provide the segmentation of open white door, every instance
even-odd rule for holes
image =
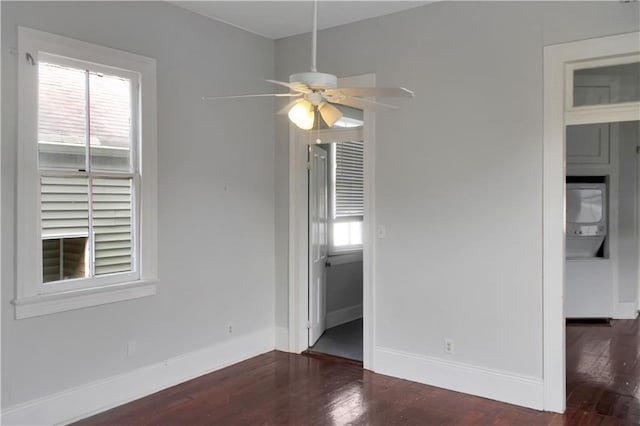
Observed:
[[[326,329],[326,275],[325,264],[327,260],[328,246],[328,192],[327,188],[328,156],[325,150],[317,146],[311,145],[309,153],[309,271],[309,346],[313,346]]]

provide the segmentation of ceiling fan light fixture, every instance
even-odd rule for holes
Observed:
[[[308,101],[304,100],[299,102],[290,109],[288,113],[288,116],[291,122],[301,129],[305,130],[309,130],[313,128],[314,120],[315,116],[313,107]]]
[[[343,115],[339,109],[332,105],[326,102],[322,102],[318,107],[320,114],[328,127],[332,127]]]
[[[415,93],[402,87],[338,87],[338,79],[336,75],[318,72],[316,67],[317,53],[317,24],[318,0],[313,0],[313,21],[311,51],[311,67],[310,71],[290,75],[289,82],[274,80],[265,80],[271,83],[289,89],[289,93],[267,93],[214,96],[204,96],[203,100],[229,99],[263,97],[283,97],[294,98],[277,112],[280,114],[287,113],[291,122],[301,129],[309,130],[320,123],[319,115],[329,127],[357,127],[362,125],[362,120],[351,117],[343,117],[341,111],[334,105],[339,105],[360,110],[374,111],[382,109],[397,109],[396,106],[380,102],[370,98],[389,97],[413,97]]]

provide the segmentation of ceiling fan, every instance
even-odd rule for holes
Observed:
[[[314,0],[313,9],[312,54],[312,63],[310,72],[297,73],[290,76],[289,83],[275,80],[265,80],[271,83],[288,88],[293,92],[287,93],[249,94],[222,96],[206,96],[201,99],[206,100],[261,97],[285,97],[294,98],[278,113],[287,113],[289,118],[295,125],[304,130],[312,130],[317,115],[321,116],[329,128],[331,127],[344,115],[334,104],[342,105],[363,110],[370,110],[374,111],[383,108],[397,109],[396,106],[374,101],[366,97],[413,97],[414,93],[406,88],[400,87],[387,88],[365,87],[337,88],[337,76],[330,74],[317,72],[316,66],[317,52],[317,10],[318,0]]]

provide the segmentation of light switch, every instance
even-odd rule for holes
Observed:
[[[378,224],[376,234],[378,239],[382,239],[386,238],[386,228],[383,226]]]

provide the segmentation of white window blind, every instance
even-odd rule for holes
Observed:
[[[100,275],[128,271],[132,270],[132,186],[132,181],[128,178],[95,178],[92,185],[94,242],[95,250],[95,274]]]
[[[88,211],[88,178],[83,176],[69,177],[58,177],[42,176],[41,181],[41,205],[42,239],[50,239],[80,237],[87,237],[89,228]]]
[[[353,141],[349,142],[335,143],[335,171],[334,218],[342,218],[358,216],[363,216],[364,209],[363,198],[363,183],[364,179],[363,160],[364,145],[362,141]]]
[[[42,176],[41,181],[41,218],[43,245],[43,281],[48,282],[66,278],[74,278],[88,276],[89,271],[79,264],[72,271],[69,265],[70,257],[84,256],[85,246],[80,247],[81,241],[94,243],[94,274],[99,275],[130,271],[132,267],[132,187],[130,178],[93,178],[89,192],[89,178],[83,176],[65,177]],[[89,219],[91,215],[93,233],[89,240]],[[92,200],[91,211],[89,207],[89,193]]]
[[[43,258],[43,282],[49,282],[72,278],[81,278],[87,276],[86,246],[89,234],[89,213],[88,178],[83,176],[63,177],[56,177],[42,176],[41,181],[41,219]]]

